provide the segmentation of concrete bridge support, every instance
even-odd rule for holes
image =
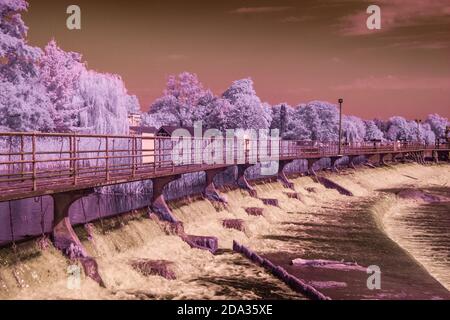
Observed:
[[[349,155],[348,158],[348,167],[355,169],[356,169],[354,162],[354,159],[358,156],[354,155]]]
[[[282,184],[285,188],[289,188],[290,189],[295,190],[294,185],[287,177],[284,171],[284,168],[290,163],[294,161],[292,160],[283,160],[279,161],[278,173],[277,178]]]
[[[93,192],[93,190],[83,190],[79,191],[75,191],[55,194],[52,197],[54,201],[54,215],[52,237],[53,242],[56,248],[62,251],[71,258],[87,257],[87,253],[79,240],[72,227],[69,216],[69,208],[74,202]]]
[[[211,201],[216,201],[218,202],[227,203],[227,200],[225,196],[220,194],[216,188],[214,184],[214,177],[218,174],[226,170],[228,168],[219,168],[215,169],[207,170],[205,171],[206,175],[206,185],[203,194],[205,198]]]
[[[253,197],[257,197],[257,193],[255,189],[251,186],[245,176],[245,172],[248,168],[252,166],[251,164],[241,164],[237,165],[238,169],[237,180],[237,185],[241,188],[248,191],[251,196]]]
[[[384,157],[386,155],[378,154],[369,154],[367,155],[366,156],[367,162],[368,162],[370,166],[374,167],[377,165],[383,165]]]
[[[385,153],[380,153],[379,156],[379,165],[387,165],[386,160],[386,156],[390,155]]]
[[[337,162],[340,158],[341,160],[341,156],[338,156],[334,157],[330,157],[331,163],[331,167],[332,171],[337,172],[339,171],[337,167]]]
[[[308,174],[314,176],[317,182],[318,182],[318,179],[317,174],[314,169],[314,165],[316,162],[320,160],[320,158],[311,158],[307,159],[308,170]]]
[[[54,215],[52,235],[52,239],[55,247],[61,251],[72,260],[79,260],[83,266],[86,275],[98,283],[99,285],[104,286],[103,281],[98,271],[98,266],[95,260],[91,257],[88,254],[75,232],[71,224],[69,216],[69,211],[70,207],[74,202],[91,193],[93,193],[93,189],[88,189],[86,190],[79,190],[62,193],[53,194],[52,197],[54,201]]]
[[[391,161],[395,163],[397,163],[397,158],[399,154],[400,153],[392,153],[391,156]]]
[[[153,191],[151,204],[151,208],[153,212],[159,216],[162,220],[167,221],[173,223],[178,223],[179,221],[174,217],[165,200],[163,192],[165,186],[169,183],[180,178],[182,175],[175,175],[171,176],[167,176],[152,179],[153,187]]]

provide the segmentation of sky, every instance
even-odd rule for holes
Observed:
[[[196,73],[204,86],[220,94],[235,80],[249,77],[253,79],[258,96],[271,104],[286,102],[293,106],[313,100],[336,102],[340,97],[344,98],[343,112],[365,118],[387,118],[394,115],[401,115],[411,119],[424,119],[428,113],[437,113],[450,118],[450,0],[381,0],[377,1],[331,0],[232,0],[222,1],[200,0],[165,0],[161,1],[143,0],[29,0],[30,8],[23,18],[29,27],[28,38],[30,44],[42,47],[53,37],[64,50],[81,52],[89,68],[99,71],[119,74],[125,82],[129,92],[138,96],[142,109],[147,111],[153,100],[162,95],[168,75],[187,71]],[[67,6],[77,4],[81,9],[81,30],[68,30],[66,26]],[[366,25],[368,5],[377,4],[381,10],[381,30],[369,30]]]

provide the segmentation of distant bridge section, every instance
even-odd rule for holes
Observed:
[[[54,194],[164,177],[228,167],[236,165],[250,165],[266,161],[287,161],[299,159],[341,158],[343,156],[369,156],[391,154],[395,157],[411,153],[429,153],[437,159],[439,155],[447,153],[448,159],[449,144],[432,145],[399,143],[360,143],[345,145],[341,148],[342,154],[338,154],[338,144],[324,144],[300,141],[283,141],[239,139],[221,139],[217,138],[201,139],[190,137],[181,137],[177,138],[135,135],[95,135],[60,133],[0,133],[0,202]]]

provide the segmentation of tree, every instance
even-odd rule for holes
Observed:
[[[419,142],[429,144],[434,144],[436,140],[436,136],[432,129],[430,124],[428,123],[423,123],[418,126],[418,130],[419,130],[418,134],[419,138]]]
[[[365,138],[366,134],[366,127],[364,121],[358,117],[354,116],[344,116],[343,119],[342,130],[343,128],[343,135],[345,139],[345,141],[349,143],[358,142],[363,142]]]
[[[54,110],[51,102],[45,93],[45,88],[38,83],[30,83],[22,81],[21,83],[15,84],[3,80],[0,84],[0,126],[8,127],[10,130],[19,132],[28,131],[53,131],[55,127],[52,117]]]
[[[38,81],[38,61],[42,54],[40,49],[27,45],[26,41],[27,29],[21,17],[20,12],[27,10],[28,4],[22,0],[0,0],[0,116],[0,125],[15,131],[27,131],[31,130],[48,131],[54,130],[54,124],[51,115],[54,114],[54,108],[47,96],[44,88]]]
[[[204,129],[214,129],[225,130],[227,126],[227,116],[232,108],[232,106],[229,101],[220,97],[216,97],[210,91],[199,100],[198,104],[194,110],[193,115],[193,121],[202,121]]]
[[[384,134],[383,133],[375,123],[374,121],[370,120],[369,121],[365,121],[366,133],[364,139],[366,141],[378,140],[382,140],[384,138]]]
[[[156,100],[150,107],[149,114],[161,114],[156,117],[165,120],[171,120],[176,119],[176,123],[163,123],[166,124],[185,126],[191,126],[193,121],[193,117],[195,109],[199,103],[200,99],[210,94],[209,90],[205,90],[195,74],[184,72],[176,76],[169,76],[164,94],[164,95]],[[164,115],[168,115],[165,118]]]
[[[231,86],[223,93],[222,97],[228,100],[231,105],[231,109],[227,118],[227,128],[252,129],[268,129],[271,122],[270,108],[266,105],[262,104],[253,87],[253,82],[250,78],[238,80],[233,82]]]
[[[425,122],[426,123],[430,126],[430,128],[438,139],[439,138],[445,137],[446,127],[450,125],[450,124],[447,118],[442,117],[437,114],[429,114]]]
[[[408,122],[405,118],[398,116],[394,116],[389,119],[389,126],[385,136],[388,140],[393,141],[403,140],[404,141],[417,141],[417,129],[416,131],[417,125],[413,122]]]
[[[127,103],[130,103],[130,98],[122,80],[119,76],[110,74],[104,74],[93,71],[84,71],[79,78],[79,88],[76,95],[75,102],[80,111],[80,115],[75,130],[83,130],[91,133],[114,134],[128,134],[128,108]]]
[[[21,11],[26,11],[28,6],[27,2],[23,0],[0,0],[0,80],[16,83],[20,83],[24,79],[30,78],[37,75],[37,63],[43,52],[38,48],[27,45],[26,38],[28,29],[25,25],[20,14]]]
[[[308,134],[308,139],[313,141],[330,142],[338,140],[338,126],[339,118],[337,108],[335,105],[326,102],[318,101],[313,101],[305,105],[301,105],[297,107],[297,111],[295,117],[299,122],[303,123]]]
[[[40,64],[39,75],[40,82],[47,88],[47,93],[57,112],[53,115],[57,131],[66,131],[76,125],[79,111],[73,101],[75,94],[78,90],[80,74],[85,70],[85,66],[81,61],[82,58],[80,54],[73,52],[66,52],[60,49],[54,39],[46,45]]]

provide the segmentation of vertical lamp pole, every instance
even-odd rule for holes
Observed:
[[[338,155],[341,155],[341,150],[342,132],[342,107],[343,99],[341,98],[338,100],[339,104],[339,134],[338,151]]]

